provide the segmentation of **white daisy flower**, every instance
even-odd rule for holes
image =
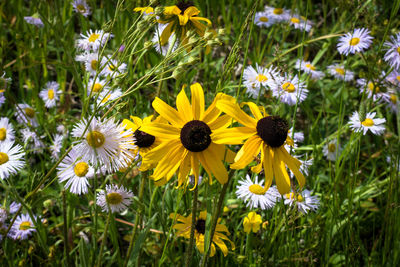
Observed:
[[[74,0],[72,4],[73,7],[75,12],[80,13],[85,17],[89,16],[91,13],[91,11],[89,5],[87,4],[85,0]]]
[[[105,33],[101,30],[94,30],[96,31],[88,30],[85,35],[81,33],[81,39],[77,39],[77,47],[83,50],[91,50],[96,51],[101,47],[105,45],[105,44],[108,40],[109,39],[113,37],[113,35],[109,33]]]
[[[269,6],[265,6],[265,12],[273,19],[278,22],[286,21],[289,17],[290,15],[290,11],[284,8],[277,8]]]
[[[104,65],[104,59],[102,60],[99,59],[99,55],[96,53],[87,53],[82,55],[83,62],[84,62],[86,71],[90,73],[91,76],[95,76],[98,71],[99,71],[99,75],[102,75],[101,70]],[[83,56],[84,57],[86,58],[83,59]]]
[[[31,24],[39,28],[42,28],[44,25],[41,19],[37,17],[33,16],[25,16],[24,19],[27,23]]]
[[[116,185],[106,185],[106,189],[101,191],[97,193],[97,199],[96,204],[101,207],[104,212],[108,212],[110,207],[112,213],[118,212],[119,213],[128,208],[132,201],[133,196],[132,192],[124,188],[123,186],[119,187]]]
[[[303,30],[307,32],[309,32],[311,29],[313,24],[314,23],[310,21],[305,19],[305,18],[300,16],[296,14],[292,14],[294,15],[289,16],[288,20],[290,25],[291,25],[296,29]]]
[[[123,153],[130,156],[132,159],[135,156],[133,151],[128,151],[129,147],[135,148],[134,142],[135,140],[131,131],[125,130],[123,126],[115,123],[113,119],[110,119],[106,121],[102,121],[96,118],[93,118],[85,132],[88,121],[85,119],[78,123],[74,128],[72,132],[72,135],[77,138],[81,138],[76,147],[77,152],[82,156],[84,161],[89,161],[95,164],[100,163],[98,164],[103,165],[109,170],[118,170],[120,166],[126,164],[120,162],[120,150],[124,150]]]
[[[250,96],[257,99],[260,93],[261,86],[266,87],[266,86],[271,87],[275,79],[279,78],[279,74],[275,67],[271,67],[267,69],[256,64],[256,70],[251,66],[246,67],[244,71],[243,76],[244,81],[243,83],[247,88],[247,92]]]
[[[24,144],[28,144],[30,150],[31,148],[34,153],[38,153],[42,151],[42,150],[45,146],[44,144],[35,132],[30,130],[27,128],[21,130],[21,133]]]
[[[365,28],[361,28],[363,29],[356,29],[352,32],[347,33],[343,36],[339,38],[337,47],[340,54],[343,54],[347,56],[350,53],[354,54],[357,52],[362,52],[367,49],[369,48],[369,47],[372,43],[373,37],[369,36],[370,31]]]
[[[113,91],[102,91],[97,99],[97,105],[101,107],[102,106],[108,107],[113,101],[119,98],[123,95],[122,91],[118,88]]]
[[[383,44],[388,47],[387,51],[384,57],[384,60],[394,69],[399,69],[400,67],[400,33],[396,34],[398,35],[392,36],[390,38],[391,41],[387,41]]]
[[[275,18],[268,13],[266,12],[258,12],[255,14],[254,23],[255,24],[260,27],[269,27],[276,23],[277,22]]]
[[[29,215],[30,214],[20,214],[16,219],[11,229],[9,234],[12,239],[17,240],[24,240],[28,238],[33,232],[36,232],[35,226],[32,220]]]
[[[102,71],[102,75],[106,76],[110,76],[112,78],[124,74],[127,70],[127,64],[123,63],[118,63],[118,61],[114,59],[111,59],[107,61],[105,60],[104,59],[105,65],[105,66]]]
[[[108,92],[110,89],[108,80],[100,79],[99,78],[95,80],[93,78],[89,80],[87,88],[87,93],[88,97],[90,94],[92,97],[96,97],[96,94],[99,93],[104,92]]]
[[[305,189],[301,192],[296,194],[294,192],[290,192],[290,193],[284,195],[285,201],[284,199],[284,203],[287,205],[293,206],[291,205],[296,204],[298,210],[303,213],[308,213],[309,210],[313,211],[319,208],[319,198],[316,196],[311,196],[311,192],[309,190]]]
[[[12,125],[7,117],[3,117],[1,118],[0,119],[0,143],[5,142],[13,142],[15,138],[15,132]]]
[[[323,153],[326,158],[331,161],[336,161],[336,160],[339,156],[341,149],[340,145],[337,144],[337,139],[330,140],[332,141],[327,142],[323,148]]]
[[[385,95],[382,91],[381,93],[381,88],[378,84],[379,81],[378,80],[372,81],[368,81],[367,83],[367,80],[363,78],[357,79],[357,85],[358,83],[360,93],[363,94],[364,90],[366,90],[367,96],[369,98],[373,98],[374,101],[382,101]]]
[[[329,73],[336,78],[342,80],[346,81],[350,81],[354,79],[354,72],[347,70],[342,65],[338,64],[334,64],[327,67]]]
[[[286,74],[283,78],[275,80],[273,87],[273,96],[274,96],[280,99],[280,101],[289,105],[295,105],[296,102],[301,103],[306,99],[308,92],[306,88],[305,82],[299,80],[298,76],[291,77]]]
[[[91,179],[95,173],[93,168],[88,161],[82,160],[80,154],[73,148],[68,154],[62,161],[57,168],[57,175],[59,178],[60,183],[67,181],[65,188],[69,190],[71,193],[79,195],[88,193],[88,187],[90,187],[88,179]]]
[[[51,152],[53,159],[54,160],[58,160],[63,145],[64,137],[63,135],[57,134],[55,134],[53,139],[53,143],[50,147]]]
[[[6,73],[3,71],[2,75],[0,77],[0,93],[4,93],[5,91],[11,83],[11,78],[6,78]]]
[[[39,95],[45,103],[45,105],[47,108],[51,108],[56,106],[56,104],[59,99],[59,95],[61,94],[61,90],[59,90],[59,85],[57,82],[51,81],[53,82],[47,82],[46,86],[39,94]]]
[[[164,56],[166,55],[169,49],[170,45],[172,45],[173,39],[175,38],[172,38],[174,34],[173,32],[171,35],[171,36],[168,41],[164,46],[161,46],[160,41],[161,34],[167,26],[169,24],[158,24],[158,27],[154,34],[152,39],[152,43],[154,43],[154,46],[156,51]],[[177,49],[178,45],[178,43],[175,43],[173,49],[172,47],[172,51],[174,51]]]
[[[17,120],[20,124],[29,125],[34,126],[32,127],[37,127],[38,125],[35,114],[35,111],[30,105],[26,104],[17,104],[16,108],[16,112],[15,115]]]
[[[321,71],[316,70],[316,66],[312,65],[310,61],[306,61],[298,59],[296,62],[295,67],[295,68],[303,71],[306,73],[311,75],[311,78],[315,80],[320,79],[326,75]]]
[[[385,119],[375,118],[376,112],[371,112],[367,113],[364,120],[362,122],[360,119],[359,114],[356,110],[350,118],[349,125],[350,123],[350,128],[355,132],[363,132],[364,136],[369,129],[373,134],[377,135],[381,135],[384,132],[385,128],[382,124],[386,122],[386,120]]]
[[[7,178],[13,174],[17,174],[18,171],[23,168],[25,164],[24,159],[25,154],[21,146],[17,144],[14,147],[13,142],[7,141],[0,143],[0,177],[2,180]]]
[[[392,111],[392,112],[397,113],[398,107],[398,97],[396,91],[390,88],[383,98],[384,101]],[[0,136],[1,138],[1,134],[0,132]],[[1,128],[0,130],[1,132]]]
[[[9,210],[10,214],[14,214],[15,213],[20,209],[21,205],[22,204],[13,201],[10,205]]]
[[[249,175],[246,175],[246,179],[239,181],[237,186],[236,195],[245,202],[247,202],[246,206],[252,208],[270,209],[275,206],[276,202],[281,198],[281,196],[275,186],[270,187],[266,193],[264,190],[264,181],[262,180],[258,183],[258,176],[255,177],[255,183],[251,180]]]

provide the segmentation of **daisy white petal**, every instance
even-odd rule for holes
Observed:
[[[25,164],[24,159],[25,154],[21,146],[17,144],[15,145],[11,141],[0,142],[0,178],[5,179],[12,175],[17,173],[21,169],[22,169]]]

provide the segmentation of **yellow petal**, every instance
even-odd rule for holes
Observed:
[[[273,166],[274,150],[265,145],[264,145],[263,149],[264,159],[263,163],[264,167],[265,182],[264,189],[265,192],[269,189],[272,183],[274,171]]]
[[[235,163],[231,164],[231,168],[234,169],[241,169],[245,167],[251,162],[253,161],[260,151],[262,143],[262,140],[257,136],[252,136],[246,141],[238,153],[235,159]]]
[[[191,92],[191,98],[193,115],[195,120],[201,120],[202,117],[204,112],[205,107],[204,100],[204,92],[200,84],[199,83],[195,83],[190,86]]]
[[[191,161],[191,165],[192,173],[195,177],[195,185],[193,186],[193,190],[197,185],[199,177],[199,167],[200,161],[196,152],[192,152],[190,153],[191,157],[190,159]]]
[[[156,179],[156,181],[165,177],[168,181],[176,171],[180,165],[180,164],[186,155],[187,154],[187,150],[182,146],[176,146],[176,148],[170,151],[170,152],[167,157],[162,158],[160,162],[157,165],[152,176],[155,181]]]
[[[273,166],[275,175],[275,179],[279,193],[282,195],[286,194],[290,192],[290,178],[286,170],[286,168],[285,164],[280,158],[278,153],[276,153],[276,149],[274,149],[274,151]]]
[[[233,120],[232,119],[229,115],[223,114],[225,115],[223,115],[219,117],[211,123],[207,124],[210,128],[213,131],[222,128],[226,128],[231,125]]]
[[[190,18],[192,22],[195,21],[203,21],[207,22],[207,25],[210,26],[212,25],[212,23],[209,19],[202,17],[197,17],[199,16]]]
[[[182,26],[186,25],[189,19],[189,18],[188,16],[184,14],[185,15],[181,15],[179,14],[178,16],[180,25]]]
[[[198,154],[200,160],[203,166],[206,170],[208,173],[212,173],[219,182],[220,184],[224,184],[227,182],[228,178],[228,173],[224,165],[217,155],[217,152],[215,151],[209,147],[209,148],[203,151]]]
[[[283,146],[282,147],[278,149],[278,151],[280,154],[280,156],[284,161],[290,170],[292,171],[296,178],[301,188],[302,187],[305,185],[305,178],[303,174],[299,170],[301,162],[300,162],[295,158],[290,155]]]
[[[189,17],[195,16],[199,14],[200,13],[200,9],[199,11],[195,6],[191,6],[189,7],[184,11],[184,15],[188,16]]]
[[[171,124],[177,127],[182,127],[186,123],[185,122],[177,110],[176,110],[157,97],[156,97],[152,104],[153,108],[163,117],[168,120]]]
[[[249,107],[251,112],[256,119],[257,121],[263,118],[264,118],[264,117],[261,112],[260,110],[260,106],[259,108],[255,103],[251,102],[246,102],[243,104],[245,104]]]
[[[255,129],[257,124],[257,121],[253,118],[251,117],[241,110],[238,104],[223,100],[219,100],[216,105],[219,109],[229,115],[240,123],[247,127]]]
[[[125,119],[122,121],[122,125],[123,125],[125,129],[128,129],[132,131],[133,132],[134,132],[139,128],[136,124],[129,120]]]
[[[173,32],[174,22],[170,22],[167,26],[163,31],[160,37],[160,45],[163,46],[167,44],[170,37]]]
[[[243,140],[247,139],[255,135],[256,131],[252,128],[244,127],[236,127],[234,128],[217,130],[217,131],[212,132],[211,137],[213,141],[214,142],[218,144],[239,144],[243,143]]]
[[[152,163],[157,163],[162,159],[168,155],[169,155],[170,151],[174,149],[179,146],[182,146],[180,140],[171,140],[173,141],[165,142],[154,148],[148,152],[144,155],[146,161],[148,161]]]
[[[184,119],[187,122],[193,120],[193,115],[192,111],[191,106],[184,90],[184,88],[182,88],[182,89],[178,95],[177,97],[176,104],[178,111]]]
[[[227,95],[223,93],[218,93],[211,104],[204,113],[203,116],[203,118],[201,120],[208,124],[210,124],[215,120],[216,120],[221,113],[221,111],[216,107],[216,103],[220,100],[224,100],[232,102],[233,102],[237,101],[231,96]]]
[[[180,133],[180,129],[168,124],[158,123],[154,122],[146,125],[144,125],[139,129],[142,131],[157,137],[164,139],[179,139]]]
[[[166,15],[178,15],[182,12],[181,11],[177,6],[166,6],[165,8],[164,6],[164,10],[163,14]]]
[[[201,23],[197,20],[193,18],[190,19],[196,32],[199,36],[204,36],[206,29],[206,25],[205,25]]]

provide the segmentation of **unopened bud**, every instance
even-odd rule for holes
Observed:
[[[223,29],[218,29],[218,35],[225,35],[226,33],[225,29],[221,28]]]
[[[180,67],[178,67],[173,71],[172,76],[173,78],[177,80],[181,78],[183,71],[184,73],[184,68]]]
[[[204,38],[206,39],[210,39],[213,38],[213,33],[209,31],[208,31],[204,34]]]
[[[144,48],[146,49],[150,49],[153,45],[154,44],[150,41],[146,41],[144,44]]]

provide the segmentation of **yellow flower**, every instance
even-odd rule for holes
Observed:
[[[248,217],[245,217],[243,222],[244,230],[246,233],[250,233],[250,231],[253,231],[255,233],[259,231],[261,223],[262,223],[261,216],[262,215],[259,215],[254,212],[250,212],[247,216]]]
[[[210,249],[210,257],[215,256],[216,249],[215,244],[219,247],[226,257],[228,253],[228,249],[223,240],[230,242],[233,251],[236,248],[233,242],[229,240],[228,236],[230,235],[229,231],[225,225],[219,223],[221,219],[218,219],[218,221],[212,241]],[[206,211],[202,211],[196,220],[195,227],[195,231],[194,235],[196,242],[196,246],[200,253],[204,254],[204,240],[206,225],[206,219],[207,213]],[[176,213],[176,220],[182,223],[178,223],[173,226],[173,229],[179,230],[178,235],[190,240],[190,233],[192,222],[192,215],[185,217]],[[172,220],[175,216],[173,212],[170,216]]]
[[[200,36],[204,36],[207,27],[212,24],[210,20],[206,18],[197,16],[200,12],[196,7],[184,2],[181,2],[174,6],[169,6],[165,7],[162,17],[157,21],[162,24],[168,24],[161,34],[160,38],[161,46],[167,44],[169,38],[174,31],[180,39],[182,45],[184,45],[188,42],[188,38],[186,36],[187,31],[193,30]],[[204,21],[208,24],[206,25],[202,23],[199,21]]]
[[[203,88],[197,83],[190,86],[191,92],[191,100],[192,104],[190,104],[183,88],[177,97],[176,104],[177,110],[173,108],[157,97],[153,102],[151,106],[164,118],[171,124],[154,123],[143,125],[140,130],[159,138],[162,142],[161,144],[144,155],[146,162],[158,163],[151,178],[157,182],[164,183],[170,180],[174,173],[178,171],[178,187],[186,183],[189,173],[195,176],[195,184],[193,188],[198,184],[200,162],[208,175],[211,184],[211,173],[222,184],[226,183],[228,178],[228,174],[222,161],[233,162],[234,153],[228,149],[222,144],[215,144],[211,134],[224,132],[231,122],[231,118],[226,115],[220,117],[221,111],[215,107],[217,101],[223,99],[230,101],[235,101],[231,96],[219,93],[206,111],[205,108]]]
[[[133,12],[134,11],[135,12],[140,12],[145,15],[149,15],[154,14],[154,9],[152,7],[148,6],[149,7],[138,7],[134,8]]]
[[[236,155],[235,161],[231,166],[232,169],[241,169],[245,167],[249,164],[260,154],[260,160],[258,164],[250,169],[255,173],[259,173],[263,165],[265,174],[265,184],[263,192],[267,191],[271,185],[274,176],[278,190],[282,195],[290,192],[290,178],[287,171],[286,166],[292,171],[301,187],[305,185],[305,178],[299,169],[301,162],[290,155],[286,150],[284,146],[285,142],[290,145],[294,145],[288,134],[289,128],[287,122],[278,116],[269,116],[262,107],[258,107],[256,104],[249,102],[245,103],[250,108],[251,112],[254,117],[248,116],[245,112],[241,110],[238,104],[220,99],[216,105],[219,109],[229,115],[240,123],[245,126],[228,129],[223,132],[214,133],[212,136],[215,143],[220,144],[241,144],[243,140],[247,140]]]

